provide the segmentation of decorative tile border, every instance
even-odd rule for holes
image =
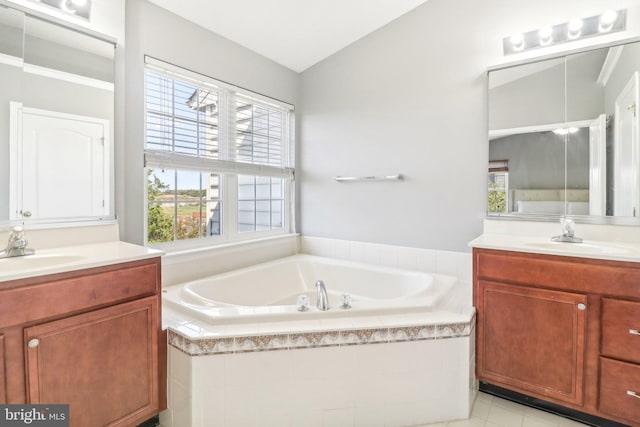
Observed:
[[[340,330],[332,330],[308,332],[298,332],[244,336],[237,336],[212,339],[208,338],[198,339],[189,338],[171,329],[168,330],[168,344],[192,356],[217,355],[222,354],[295,349],[388,343],[422,340],[429,340],[464,337],[469,336],[473,331],[476,319],[475,314],[469,322],[440,324],[422,324],[392,327],[388,328],[360,328]]]

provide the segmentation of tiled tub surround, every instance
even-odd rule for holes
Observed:
[[[160,415],[164,427],[255,426],[404,426],[467,418],[475,395],[475,349],[474,312],[471,308],[466,314],[442,311],[350,319],[318,320],[306,322],[279,322],[271,324],[226,325],[217,334],[184,320],[181,326],[169,329],[169,409]]]
[[[168,303],[163,310],[165,328],[169,327],[169,409],[161,415],[164,427],[247,426],[401,426],[467,418],[475,393],[474,363],[475,358],[474,335],[475,310],[469,305],[459,303],[466,300],[469,287],[454,281],[446,296],[430,307],[413,307],[402,312],[370,313],[358,315],[356,311],[332,309],[327,312],[313,311],[278,320],[218,322],[181,311]]]

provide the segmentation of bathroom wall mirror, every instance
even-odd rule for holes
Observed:
[[[0,7],[0,225],[4,223],[46,224],[63,222],[67,223],[114,219],[113,199],[114,67],[115,46],[112,42],[34,17],[14,9]]]
[[[491,216],[540,217],[556,218],[563,215],[597,221],[640,224],[640,121],[638,107],[640,103],[640,41],[581,51],[549,59],[489,71],[489,168],[487,213]]]

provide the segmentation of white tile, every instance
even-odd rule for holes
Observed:
[[[186,388],[190,388],[191,384],[191,356],[188,355],[180,351],[173,347],[169,346],[169,350],[170,354],[169,359],[169,376],[175,381],[181,384]]]
[[[335,243],[335,254],[336,258],[344,260],[346,260],[350,259],[350,245],[348,241],[342,240],[337,240]]]
[[[421,250],[416,248],[406,247],[397,247],[398,261],[398,267],[405,269],[414,270],[419,270],[419,257]]]
[[[467,283],[472,283],[473,277],[472,278],[473,266],[473,259],[471,253],[458,253],[458,280]]]
[[[494,400],[494,396],[486,393],[484,392],[479,392],[477,395],[476,399],[482,401],[490,403]]]
[[[356,407],[354,410],[354,427],[385,427],[385,418],[384,420],[385,411],[384,407],[380,406],[369,406],[365,407]]]
[[[245,386],[229,386],[225,388],[224,405],[224,425],[236,427],[256,426],[257,416],[255,408],[256,399],[256,395],[254,387],[249,387]]]
[[[305,237],[303,236],[301,240],[302,244],[302,252],[307,254],[325,257],[336,257],[336,241],[332,239],[313,237]]]
[[[523,422],[522,426],[525,427],[555,427],[558,425],[555,421],[555,420],[550,423],[544,421],[537,418],[533,418],[526,416],[523,418]]]
[[[436,251],[436,269],[435,273],[440,274],[448,275],[458,277],[458,252],[442,251]]]
[[[383,246],[378,244],[358,242],[352,242],[351,248],[352,252],[352,258],[354,261],[367,263],[377,265],[381,264],[383,261]]]
[[[385,426],[394,427],[412,426],[431,421],[429,418],[432,416],[430,409],[422,402],[411,402],[395,404],[390,404],[386,405],[385,420]]]
[[[376,245],[375,251],[376,249],[380,255],[379,263],[384,266],[398,268],[400,261],[399,248],[394,246],[386,245]]]
[[[448,422],[446,425],[448,427],[484,427],[485,423],[484,419],[474,417],[464,420],[460,420]]]
[[[524,415],[525,410],[527,407],[521,404],[504,399],[496,399],[492,404],[492,406],[496,406],[505,409]]]
[[[349,260],[359,262],[365,262],[365,245],[361,242],[349,241]]]
[[[554,414],[533,408],[525,407],[524,411],[525,417],[534,419],[552,425],[558,425],[561,419],[562,418]]]
[[[489,415],[489,410],[491,406],[491,403],[480,399],[476,399],[472,409],[472,416],[478,418],[486,420]]]
[[[186,388],[181,384],[175,381],[171,380],[170,384],[172,391],[172,419],[175,426],[192,426],[190,390]]]
[[[583,427],[585,424],[568,419],[561,417],[559,417],[558,427]]]
[[[257,415],[257,426],[264,427],[289,427],[293,425],[293,419],[292,415],[289,411],[281,409],[275,408],[265,409],[259,411]]]
[[[335,409],[327,410],[322,412],[322,427],[352,427],[354,424],[354,418],[353,409],[349,408],[345,409]]]
[[[487,421],[505,427],[518,427],[522,426],[524,415],[524,410],[514,410],[505,408],[496,403],[506,402],[501,399],[493,402],[490,408]]]
[[[424,272],[433,273],[437,273],[436,260],[436,250],[424,249],[419,252],[417,261],[419,270]]]
[[[163,427],[176,427],[178,426],[174,426],[172,415],[172,410],[170,409],[166,409],[159,414],[160,426]]]
[[[322,411],[308,411],[305,407],[304,409],[298,408],[294,408],[293,412],[292,421],[292,427],[322,427]]]

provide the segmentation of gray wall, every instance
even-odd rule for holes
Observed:
[[[565,122],[565,66],[563,60],[554,59],[549,62],[554,65],[543,70],[525,76],[496,87],[490,87],[489,94],[489,130],[505,129]],[[520,67],[502,70],[497,70],[489,73],[490,84],[497,76],[521,71]],[[526,69],[538,64],[522,66]]]
[[[591,52],[568,56],[566,63],[562,58],[490,72],[489,77],[490,81],[503,74],[518,73],[527,68],[534,68],[534,72],[489,90],[489,129],[502,129],[560,123],[568,121],[593,120],[604,111],[604,88],[597,82],[607,51],[602,49]],[[540,71],[537,67],[548,62],[551,66]]]
[[[299,74],[179,17],[144,0],[126,0],[126,60],[125,113],[124,180],[126,184],[122,213],[120,220],[122,239],[134,243],[143,243],[145,178],[143,169],[144,127],[144,55],[148,55],[292,104],[298,104]]]
[[[555,135],[552,131],[513,135],[492,140],[489,145],[489,160],[508,160],[510,189],[563,189],[565,185],[565,153],[563,137]],[[578,189],[589,189],[589,128],[582,128],[576,133],[570,135],[570,141],[567,147],[567,188]]]
[[[486,180],[488,153],[486,69],[493,65],[560,50],[580,47],[635,34],[613,35],[565,45],[559,48],[506,57],[501,54],[502,36],[567,21],[574,15],[589,16],[610,8],[635,7],[634,0],[542,0],[534,2],[523,0],[430,0],[414,10],[302,73],[301,88],[302,123],[299,142],[300,230],[305,235],[460,251],[468,250],[466,243],[481,233],[486,206]],[[340,184],[332,179],[337,175],[383,175],[398,173],[406,174],[405,182]],[[638,28],[638,22],[631,17],[628,29]]]

